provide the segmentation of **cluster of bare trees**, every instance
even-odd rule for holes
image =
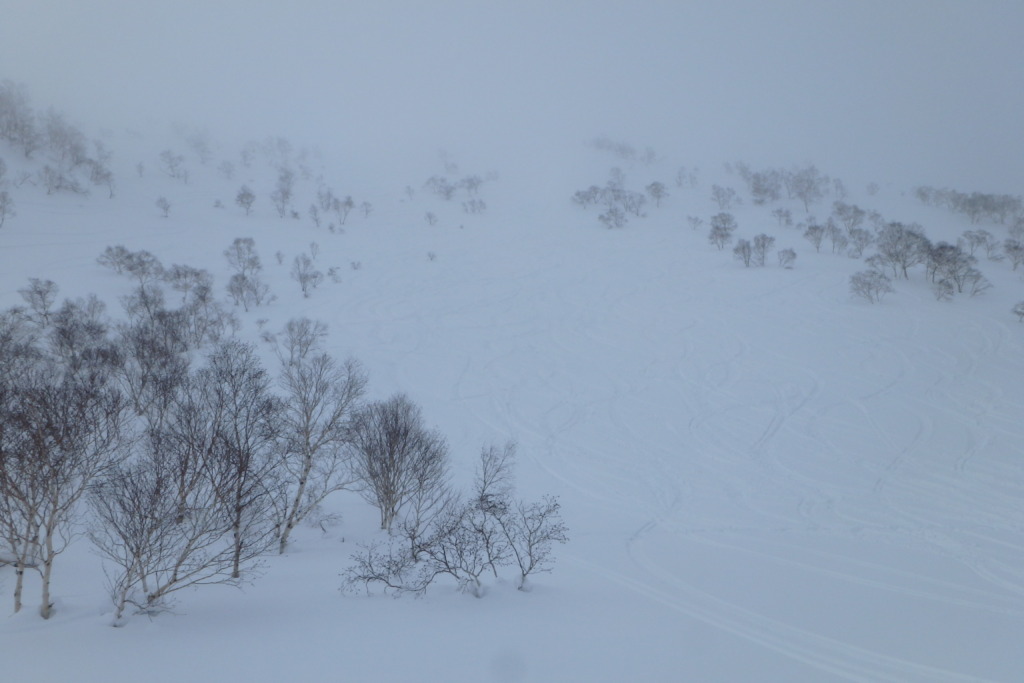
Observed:
[[[743,162],[729,165],[746,184],[753,203],[757,205],[771,204],[783,198],[783,191],[788,199],[798,199],[803,203],[805,211],[809,211],[811,205],[832,193],[840,200],[845,197],[845,190],[842,183],[820,172],[813,164],[805,167],[795,167],[791,169],[775,169],[753,170]]]
[[[1024,204],[1019,196],[976,192],[967,193],[945,188],[941,189],[925,186],[914,188],[914,194],[923,204],[937,206],[965,216],[974,224],[986,219],[999,224],[1005,224],[1011,219],[1018,219],[1024,212]]]
[[[328,521],[320,506],[334,491],[355,490],[380,510],[381,526],[391,537],[395,569],[386,573],[389,584],[420,593],[439,575],[448,574],[479,596],[482,571],[516,563],[522,587],[529,575],[551,568],[551,544],[566,540],[557,499],[528,505],[511,499],[512,448],[485,450],[477,491],[462,498],[450,487],[445,438],[424,426],[419,407],[404,395],[364,404],[367,377],[357,360],[338,361],[325,350],[326,326],[307,319],[292,320],[278,334],[264,334],[280,365],[276,378],[263,366],[256,348],[235,338],[233,316],[212,299],[212,275],[182,264],[164,267],[154,255],[117,246],[105,249],[98,262],[133,281],[134,289],[122,299],[123,317],[115,323],[95,296],[56,305],[58,290],[53,281],[34,279],[20,292],[26,304],[0,313],[0,512],[0,563],[15,567],[14,610],[21,610],[27,575],[40,575],[42,616],[52,615],[51,583],[56,560],[74,538],[85,533],[104,562],[117,625],[132,611],[156,612],[166,608],[172,595],[187,587],[211,583],[233,584],[250,575],[269,551],[284,552],[295,528],[305,520]],[[376,547],[355,558],[347,584],[368,583],[382,556]],[[245,273],[256,268],[251,244],[241,240],[228,250],[228,260]]]
[[[627,189],[624,173],[618,167],[611,169],[609,179],[604,186],[591,185],[586,189],[575,192],[571,198],[574,203],[584,208],[592,206],[603,208],[603,212],[598,216],[598,220],[607,228],[623,228],[628,222],[630,217],[646,217],[644,210],[650,197],[657,207],[669,196],[666,186],[657,180],[647,185],[643,192]]]
[[[501,448],[491,446],[482,450],[472,490],[466,494],[457,493],[448,483],[445,442],[435,433],[422,427],[418,410],[402,395],[370,406],[357,422],[356,457],[363,474],[366,496],[381,508],[382,525],[393,532],[388,544],[371,544],[352,557],[354,563],[345,572],[344,590],[351,591],[376,585],[391,594],[423,594],[436,579],[445,575],[456,582],[460,590],[481,598],[485,592],[484,576],[488,573],[497,578],[502,567],[515,567],[517,588],[528,591],[528,577],[551,569],[553,544],[568,541],[557,498],[547,496],[530,504],[514,498],[514,473],[515,445],[510,443]]]
[[[974,297],[990,288],[991,284],[976,267],[977,259],[972,252],[978,245],[987,241],[983,235],[968,233],[956,245],[945,242],[932,243],[919,225],[890,222],[876,232],[874,242],[877,252],[865,260],[871,270],[855,274],[851,279],[851,293],[868,301],[877,302],[884,294],[892,291],[891,279],[909,279],[909,272],[916,266],[923,265],[935,296],[942,301],[962,292]]]
[[[160,610],[169,594],[191,585],[236,582],[271,548],[283,551],[295,526],[315,514],[327,494],[354,484],[349,449],[350,419],[364,391],[367,377],[353,359],[340,363],[324,351],[325,327],[305,319],[292,321],[273,341],[281,367],[277,382],[262,366],[255,348],[230,336],[230,315],[210,299],[212,280],[206,272],[180,265],[165,269],[153,255],[112,246],[101,257],[101,263],[136,280],[137,288],[123,300],[125,318],[117,324],[107,318],[103,304],[94,297],[56,304],[57,288],[51,281],[33,280],[20,292],[26,304],[0,313],[0,363],[5,369],[0,386],[0,560],[15,567],[14,610],[21,610],[26,573],[38,572],[41,580],[41,614],[48,618],[53,610],[50,588],[55,561],[75,536],[86,532],[105,561],[117,620],[130,608]],[[180,307],[167,308],[165,286],[182,294]],[[191,367],[197,353],[205,359],[200,368]]]
[[[110,197],[114,197],[115,187],[114,177],[109,165],[111,155],[103,143],[97,140],[89,141],[81,130],[67,121],[63,114],[51,108],[39,113],[32,107],[26,87],[4,80],[0,85],[0,138],[22,152],[26,159],[32,159],[38,152],[46,156],[34,178],[46,188],[47,193],[68,192],[87,195],[90,186],[105,187]],[[9,194],[6,202],[10,208]]]

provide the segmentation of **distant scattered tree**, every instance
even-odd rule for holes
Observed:
[[[30,278],[28,286],[17,291],[28,307],[27,318],[34,323],[41,329],[46,329],[50,325],[53,312],[53,308],[59,289],[56,283],[49,279]]]
[[[244,310],[248,311],[250,307],[259,306],[272,302],[275,298],[270,292],[269,286],[262,282],[258,276],[248,276],[237,272],[229,280],[227,287],[228,294],[234,304],[243,306]]]
[[[1004,241],[1003,246],[1003,250],[1006,256],[1010,261],[1014,271],[1022,263],[1024,263],[1024,241],[1010,238]]]
[[[161,196],[156,200],[155,205],[161,212],[162,217],[168,217],[171,206],[169,202],[166,198]]]
[[[486,204],[483,200],[476,198],[472,198],[462,204],[465,213],[474,214],[478,214],[483,213],[486,209]]]
[[[170,150],[164,150],[159,155],[161,169],[172,178],[181,180],[187,184],[188,180],[188,172],[184,165],[185,159],[183,155],[176,154]]]
[[[373,210],[373,206],[369,201],[364,201],[360,203],[360,209],[363,214],[364,218],[368,218]],[[477,200],[478,204],[483,204]]]
[[[624,227],[628,221],[624,211],[619,206],[611,206],[603,213],[598,216],[598,220],[609,229]]]
[[[754,205],[762,205],[777,201],[781,198],[782,182],[781,173],[773,168],[761,171],[752,171],[746,164],[736,163],[735,167],[740,176],[747,184]]]
[[[753,247],[750,241],[745,239],[739,239],[733,249],[734,257],[743,263],[745,267],[750,267],[753,257]]]
[[[42,148],[44,142],[43,137],[38,128],[36,114],[32,107],[26,86],[7,80],[0,82],[0,138],[9,142],[22,151],[26,159],[31,158],[34,152]]]
[[[833,253],[843,253],[849,243],[849,239],[844,231],[836,225],[834,221],[830,218],[825,227],[825,232],[831,243]]]
[[[294,172],[289,168],[283,167],[279,169],[277,181],[275,189],[271,194],[271,199],[280,217],[285,217],[292,200],[295,179]]]
[[[651,183],[645,188],[647,193],[655,203],[656,207],[660,207],[660,202],[669,196],[667,190],[663,183],[656,181]]]
[[[350,195],[341,200],[333,198],[331,207],[337,216],[340,225],[344,225],[349,214],[355,205],[354,201]]]
[[[692,169],[688,169],[684,166],[681,166],[677,171],[675,178],[675,183],[678,188],[683,188],[687,187],[692,188],[698,186],[698,172],[696,168]]]
[[[860,258],[867,247],[869,247],[874,241],[873,235],[867,230],[863,228],[854,228],[849,231],[850,256],[854,258]]]
[[[804,205],[805,211],[809,211],[809,205],[824,197],[829,189],[830,181],[828,176],[822,174],[814,165],[792,171],[784,175],[783,181],[791,198],[799,198]]]
[[[765,266],[766,256],[774,246],[775,242],[775,238],[762,233],[755,236],[752,243],[753,255],[753,259],[756,264],[760,266]]]
[[[732,236],[737,227],[735,219],[731,214],[723,212],[715,215],[711,219],[711,226],[708,238],[710,243],[714,244],[720,250],[724,249],[728,244],[732,242]]]
[[[792,225],[792,215],[790,210],[781,208],[777,208],[772,211],[772,215],[776,218],[780,227]]]
[[[849,233],[860,226],[866,218],[867,212],[855,205],[845,203],[841,201],[836,201],[833,205],[833,215],[836,219],[844,228]]]
[[[696,216],[687,216],[687,221],[689,225],[692,230],[697,230],[702,226],[704,222],[703,218]]]
[[[788,269],[792,269],[796,259],[796,252],[791,248],[790,248],[780,250],[777,254],[779,263],[779,266]]]
[[[925,262],[929,254],[930,243],[919,226],[894,222],[888,224],[879,232],[876,243],[878,256],[882,264],[892,270],[894,277],[909,278],[908,272],[911,267]]]
[[[731,209],[737,198],[736,191],[732,188],[728,188],[713,184],[711,192],[711,198],[718,207],[720,211],[727,211]]]
[[[852,294],[864,299],[870,303],[878,303],[886,294],[894,291],[890,279],[883,273],[872,269],[855,273],[850,279],[850,289]]]
[[[1013,314],[1017,315],[1019,321],[1024,323],[1024,300],[1015,304],[1012,309]]]
[[[441,176],[433,176],[425,182],[424,187],[428,190],[446,201],[451,201],[459,187]]]
[[[436,215],[432,212],[427,211],[425,215],[425,219],[428,224],[432,226],[436,224],[438,219]]]
[[[256,197],[250,188],[243,184],[236,196],[235,203],[241,207],[245,212],[247,217],[250,213]]]
[[[17,215],[14,209],[14,201],[10,194],[5,190],[0,190],[0,228],[2,228],[7,219]]]
[[[820,248],[826,234],[826,231],[824,226],[816,224],[811,224],[806,229],[803,236],[814,246],[816,252],[820,252]]]
[[[311,292],[321,284],[323,280],[323,273],[315,267],[313,260],[309,255],[303,253],[295,257],[292,268],[291,273],[292,278],[298,282],[305,298],[308,298]]]

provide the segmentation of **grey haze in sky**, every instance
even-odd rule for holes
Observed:
[[[52,104],[90,125],[144,127],[177,121],[254,136],[279,134],[303,143],[366,144],[397,154],[411,146],[475,145],[499,156],[538,154],[602,134],[684,159],[782,165],[812,161],[831,174],[851,173],[910,184],[948,184],[963,189],[1018,193],[1024,183],[1024,137],[1020,128],[1024,98],[1024,2],[994,0],[792,0],[736,2],[557,0],[393,2],[205,0],[150,1],[4,0],[0,28],[0,77],[28,84],[36,106]]]

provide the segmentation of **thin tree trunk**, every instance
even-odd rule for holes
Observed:
[[[304,492],[307,485],[309,473],[312,466],[312,459],[307,457],[304,463],[303,473],[296,494],[288,511],[287,517],[281,535],[279,543],[279,554],[283,554],[287,544],[289,536],[297,523],[298,519],[299,510]]]
[[[40,614],[42,618],[47,619],[51,617],[53,612],[50,597],[50,584],[52,573],[53,560],[55,555],[53,547],[53,534],[48,530],[46,534],[45,552],[42,575],[42,603],[40,607]]]

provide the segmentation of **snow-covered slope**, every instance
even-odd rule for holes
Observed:
[[[350,553],[375,534],[375,514],[355,494],[336,494],[329,506],[344,517],[336,527],[301,529],[289,553],[267,559],[262,575],[239,590],[216,585],[180,594],[174,612],[112,628],[101,563],[82,538],[60,557],[55,572],[56,616],[40,620],[31,583],[24,612],[0,620],[4,679],[26,681],[336,680],[538,681],[883,681],[1017,680],[1024,670],[1019,644],[1024,632],[1024,419],[1024,328],[1008,312],[1024,288],[1007,263],[979,264],[995,287],[980,297],[935,301],[920,269],[877,306],[851,299],[847,279],[863,262],[812,248],[795,227],[778,227],[769,207],[739,206],[737,237],[766,232],[798,253],[795,268],[745,268],[685,220],[719,212],[709,199],[712,182],[742,188],[741,180],[709,166],[696,188],[674,186],[674,161],[626,162],[572,140],[548,157],[517,165],[449,155],[371,170],[344,156],[290,154],[298,176],[294,218],[279,218],[270,203],[275,171],[263,156],[248,169],[228,145],[206,166],[189,154],[187,185],[158,171],[160,143],[114,137],[117,196],[50,196],[26,183],[13,192],[18,213],[0,232],[0,307],[12,306],[29,276],[53,279],[66,297],[95,292],[115,308],[130,284],[94,262],[105,246],[120,244],[215,272],[220,296],[229,273],[221,253],[235,237],[254,237],[276,302],[240,315],[246,340],[302,315],[328,323],[332,353],[358,357],[368,368],[372,399],[406,391],[450,440],[456,481],[468,483],[479,446],[512,438],[519,442],[519,491],[525,496],[560,495],[572,542],[557,548],[557,565],[527,593],[493,580],[484,599],[474,599],[440,583],[422,600],[342,596],[338,590]],[[603,181],[617,164],[634,190],[662,179],[672,196],[621,230],[607,230],[569,199],[575,190]],[[952,239],[968,225],[904,196],[905,187],[885,187],[874,197],[853,188],[850,200],[895,220],[919,220],[933,239]],[[334,233],[307,217],[320,177],[340,195],[373,204],[367,217],[357,208]],[[482,213],[466,213],[461,193],[447,203],[422,187],[431,175],[484,176]],[[306,299],[289,275],[291,260],[316,242],[320,268],[338,270]],[[258,195],[248,218],[233,200],[243,182]],[[8,593],[13,570],[0,567],[0,589]],[[230,180],[216,166],[225,158],[236,166]],[[153,203],[160,196],[172,205],[166,218]],[[822,217],[830,211],[827,199],[810,209]],[[12,177],[22,163],[7,154]],[[1005,226],[984,225],[1002,239]]]

